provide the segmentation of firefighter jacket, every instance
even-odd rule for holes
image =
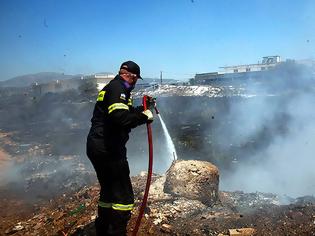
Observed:
[[[118,75],[112,80],[99,92],[96,104],[93,112],[93,116],[91,120],[92,124],[88,137],[88,149],[93,149],[93,152],[105,157],[102,158],[113,158],[113,161],[122,158],[126,158],[126,148],[125,146],[129,138],[129,131],[139,125],[146,123],[147,119],[146,115],[142,114],[143,108],[142,106],[135,108],[132,105],[132,101],[130,94],[132,87]]]

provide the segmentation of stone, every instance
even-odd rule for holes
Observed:
[[[219,173],[219,171],[217,167],[209,162],[204,161],[188,160],[178,160],[173,162],[166,174],[166,178],[164,186],[164,192],[177,196],[184,197],[188,199],[197,200],[208,206],[212,206],[218,199]]]
[[[162,224],[161,229],[161,231],[167,233],[171,233],[173,229],[173,227],[171,225],[167,224]]]
[[[255,229],[251,228],[241,228],[239,229],[229,229],[229,235],[232,236],[251,236],[255,235],[256,231]]]

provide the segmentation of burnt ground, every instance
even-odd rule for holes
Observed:
[[[9,182],[0,186],[0,235],[93,235],[93,223],[96,216],[96,204],[98,196],[98,187],[95,183],[95,176],[84,155],[85,141],[89,126],[89,121],[94,103],[73,91],[62,95],[48,94],[39,100],[34,100],[31,96],[23,95],[25,99],[21,99],[16,95],[0,97],[0,125],[1,139],[0,146],[3,150],[1,160],[1,165],[11,159],[18,171],[9,174],[18,177],[18,181]],[[298,199],[287,198],[284,205],[279,196],[263,193],[246,193],[239,192],[220,192],[220,200],[215,206],[209,207],[197,201],[166,195],[160,196],[152,194],[138,235],[209,235],[228,234],[228,230],[234,228],[251,227],[255,229],[257,235],[315,235],[314,197],[302,197]],[[159,106],[177,149],[178,155],[181,159],[193,159],[210,161],[219,167],[221,176],[229,171],[235,158],[240,164],[269,145],[273,138],[286,135],[290,129],[291,116],[280,110],[269,123],[240,145],[230,142],[225,145],[217,137],[224,130],[229,130],[235,126],[237,113],[230,114],[231,109],[243,103],[256,103],[255,98],[250,99],[239,97],[230,98],[186,97],[175,96],[159,98]],[[128,151],[131,156],[140,156],[144,149],[139,145],[143,143],[144,130],[136,129],[133,134]],[[144,187],[145,177],[133,177],[136,200],[137,205]],[[293,99],[291,94],[266,98],[269,104],[277,103],[280,107],[284,107],[288,98]],[[159,122],[153,122],[154,140],[162,143],[162,133]],[[130,222],[129,232],[131,232],[136,218],[136,209]],[[154,148],[162,150],[157,144]],[[8,137],[3,138],[2,134]]]
[[[220,192],[220,199],[215,206],[206,206],[197,201],[168,195],[164,195],[156,198],[158,189],[150,195],[148,205],[138,235],[217,235],[221,234],[228,235],[228,230],[238,228],[252,228],[256,231],[255,235],[315,235],[315,197],[305,197],[292,200],[291,204],[279,206],[278,197],[272,194],[233,192]],[[0,235],[77,235],[95,235],[93,225],[96,213],[98,194],[98,185],[83,187],[79,191],[62,195],[48,201],[44,201],[35,205],[18,200],[18,196],[12,196],[1,199],[1,214]],[[138,176],[132,178],[136,197],[136,203],[139,207],[146,176]],[[129,231],[131,234],[137,215],[137,207],[133,213],[129,226]],[[153,182],[159,178],[155,175]]]

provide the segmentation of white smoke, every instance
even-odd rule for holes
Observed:
[[[282,94],[278,98],[270,100],[266,97],[258,98],[254,103],[246,102],[238,106],[231,109],[231,114],[235,114],[236,125],[223,136],[228,137],[230,142],[239,143],[249,142],[251,138],[257,137],[257,132],[267,127],[272,134],[266,142],[265,146],[257,151],[254,155],[246,157],[250,161],[236,163],[234,169],[225,175],[221,176],[221,188],[227,190],[241,190],[249,192],[262,191],[289,195],[293,197],[315,194],[315,160],[314,156],[315,150],[315,111],[313,108],[315,100],[315,95],[312,89],[313,84],[310,80],[306,81],[299,77],[295,78],[301,87],[297,89],[290,87],[286,88]]]

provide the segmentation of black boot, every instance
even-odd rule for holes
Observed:
[[[109,224],[107,234],[109,236],[126,236],[127,234],[127,225],[131,215],[130,211],[125,211],[113,210],[112,213],[112,217]]]
[[[98,207],[98,216],[95,221],[96,235],[97,236],[105,236],[109,235],[107,233],[110,222],[112,209],[110,208],[108,208]]]

